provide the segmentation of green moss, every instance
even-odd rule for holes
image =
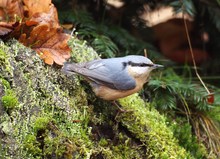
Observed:
[[[40,158],[42,154],[42,150],[39,148],[40,144],[37,140],[35,135],[29,134],[25,136],[24,139],[23,143],[23,147],[27,152],[30,156],[31,157]]]
[[[128,97],[120,100],[120,103],[124,109],[132,111],[129,113],[125,113],[120,116],[118,120],[120,120],[124,126],[126,126],[128,130],[134,134],[142,143],[146,144],[146,150],[149,158],[161,158],[159,159],[168,158],[174,158],[172,159],[180,158],[178,159],[192,158],[189,153],[186,152],[183,148],[179,146],[177,140],[174,138],[173,133],[166,125],[166,121],[165,117],[161,115],[155,110],[153,108],[149,109],[149,104],[144,103],[144,101],[136,94],[133,95]]]
[[[99,145],[104,147],[105,146],[109,145],[108,144],[108,141],[106,139],[102,138],[99,142]]]
[[[18,103],[19,103],[17,97],[13,96],[10,96],[7,95],[3,96],[1,100],[2,104],[4,107],[4,108],[8,110],[8,109],[12,109],[16,107],[17,107]]]
[[[0,61],[4,62],[6,60],[7,56],[5,52],[1,49],[0,50]]]
[[[91,129],[88,125],[88,121],[90,118],[90,113],[87,100],[86,95],[78,80],[71,80],[64,75],[59,69],[46,66],[35,52],[14,41],[9,42],[9,47],[5,45],[1,48],[6,54],[2,54],[0,62],[0,79],[4,86],[0,88],[7,97],[1,98],[7,105],[12,107],[15,104],[10,104],[9,102],[19,99],[19,105],[19,109],[15,109],[10,113],[8,113],[1,108],[4,103],[0,102],[0,108],[1,114],[0,119],[0,125],[2,125],[2,121],[4,121],[4,125],[10,125],[13,129],[8,130],[4,127],[3,132],[8,134],[0,138],[1,143],[3,143],[3,147],[8,147],[6,154],[13,155],[12,157],[21,158],[49,158],[53,157],[61,158],[65,156],[74,158],[73,154],[79,158],[92,155],[90,150],[94,148],[93,142],[89,136],[91,135]],[[9,80],[12,86],[11,90],[9,83],[3,80],[3,78]],[[78,120],[83,122],[74,123],[73,120]]]
[[[85,62],[100,58],[96,52],[92,47],[88,46],[86,41],[79,40],[78,38],[71,38],[68,43],[72,50],[72,59],[70,60],[77,62]]]
[[[121,101],[122,108],[126,110],[133,110],[130,112],[119,114],[115,119],[116,112],[114,107],[109,107],[110,103],[106,102],[100,101],[100,105],[96,105],[94,97],[88,102],[87,99],[91,97],[85,93],[85,87],[82,87],[78,79],[74,80],[68,78],[58,69],[44,64],[35,52],[28,49],[12,40],[8,45],[4,47],[3,51],[7,53],[7,59],[3,58],[0,67],[0,77],[10,81],[12,90],[5,81],[5,95],[19,98],[19,109],[16,109],[10,114],[4,111],[2,116],[0,116],[0,124],[4,121],[11,128],[5,136],[0,139],[3,143],[3,147],[8,147],[6,154],[12,155],[9,157],[24,158],[96,158],[101,157],[110,159],[117,158],[169,158],[188,156],[184,149],[180,148],[171,131],[166,126],[164,117],[159,114],[156,110],[149,110],[147,105],[136,95],[130,97]],[[91,60],[95,58],[99,58],[95,51],[84,42],[72,37],[70,44],[73,49],[72,60],[79,62]],[[99,124],[107,125],[113,132],[110,136],[106,134],[106,130],[99,129]],[[119,130],[118,125],[122,126]]]
[[[8,76],[8,74],[12,75],[13,73],[13,68],[10,63],[9,61],[10,57],[7,53],[9,49],[8,47],[4,45],[4,44],[0,39],[0,72],[2,71],[6,72],[4,73],[6,74],[2,77],[6,76]],[[1,78],[2,76],[3,75],[0,75]]]
[[[11,89],[10,83],[6,80],[2,78],[0,78],[0,81],[6,89]]]
[[[6,95],[2,96],[1,101],[3,106],[6,110],[10,110],[15,108],[18,107],[19,104],[18,99],[16,96],[15,92],[14,91],[10,89],[6,89],[5,94]],[[9,86],[11,85],[7,86],[7,87],[11,87]]]
[[[65,137],[61,135],[60,135],[56,137],[54,137],[47,135],[44,140],[44,154],[45,156],[52,155],[53,155],[54,152],[57,157],[62,157],[66,151]]]
[[[178,137],[178,143],[188,151],[196,158],[206,158],[208,157],[208,153],[203,144],[198,142],[196,138],[192,133],[192,129],[190,124],[183,118],[176,118],[176,121],[172,123],[170,127],[174,133],[174,135],[177,139]]]
[[[51,118],[46,116],[42,116],[44,117],[37,117],[34,122],[32,126],[34,131],[34,132],[38,132],[39,130],[43,130],[47,129],[47,127],[49,123],[51,120]]]

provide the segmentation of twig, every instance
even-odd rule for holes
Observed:
[[[185,17],[184,16],[184,11],[183,13],[183,17],[185,29],[186,33],[189,46],[191,55],[192,56],[193,64],[196,75],[200,81],[207,92],[209,96],[211,94],[209,90],[206,86],[202,79],[197,70],[197,68],[195,60],[193,51],[191,41],[189,35],[189,33]]]
[[[146,58],[147,56],[147,49],[144,49],[144,54]]]

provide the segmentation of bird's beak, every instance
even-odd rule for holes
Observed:
[[[154,69],[159,68],[163,68],[164,66],[163,65],[155,64],[153,66]]]

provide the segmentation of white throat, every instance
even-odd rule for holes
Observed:
[[[136,67],[128,66],[128,70],[129,74],[133,76],[134,77],[149,76],[150,72],[154,69],[153,68],[147,67]]]

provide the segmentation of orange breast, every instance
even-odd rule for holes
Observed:
[[[105,100],[114,100],[128,96],[139,91],[143,86],[143,85],[146,81],[142,82],[144,81],[139,81],[137,82],[137,79],[136,82],[137,84],[138,83],[134,89],[125,91],[123,91],[112,89],[108,87],[104,86],[98,86],[100,87],[93,88],[93,92],[94,91],[96,95]]]

